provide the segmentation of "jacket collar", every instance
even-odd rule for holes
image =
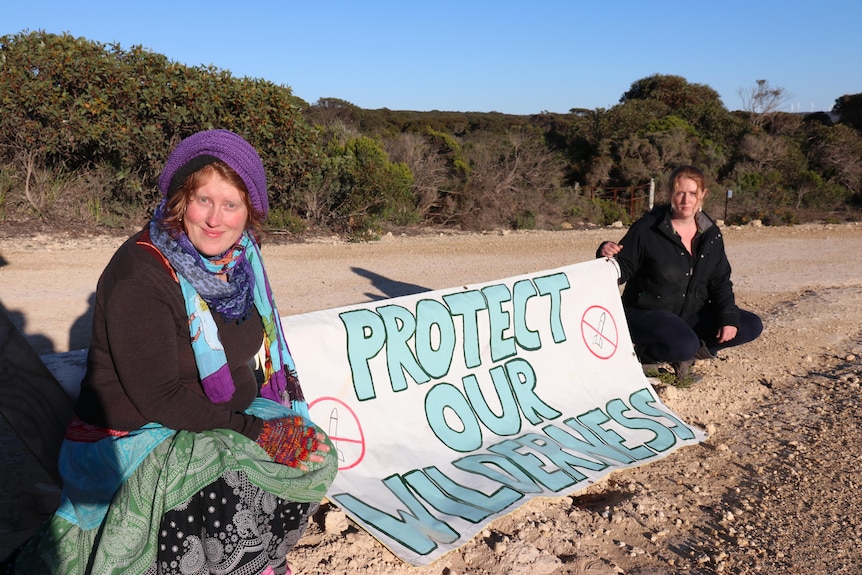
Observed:
[[[653,211],[660,226],[671,234],[673,229],[671,222],[671,211],[669,203],[654,207]],[[696,224],[700,233],[705,233],[711,228],[715,227],[715,222],[708,216],[706,212],[700,211],[695,216]]]

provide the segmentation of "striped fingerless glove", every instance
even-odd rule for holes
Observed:
[[[309,458],[309,455],[317,450],[319,446],[316,427],[305,425],[305,420],[299,416],[293,416],[264,421],[263,428],[256,441],[268,454],[275,462],[292,467],[298,467]]]

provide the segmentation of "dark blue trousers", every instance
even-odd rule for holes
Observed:
[[[658,363],[662,362],[675,363],[692,359],[703,343],[714,356],[719,349],[741,345],[752,341],[760,335],[763,329],[762,321],[758,315],[746,310],[740,310],[740,324],[735,339],[719,344],[716,335],[720,327],[717,315],[707,305],[688,322],[672,312],[625,307],[625,312],[630,334],[641,363]]]

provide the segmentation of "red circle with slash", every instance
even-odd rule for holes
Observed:
[[[338,470],[343,471],[356,467],[364,458],[366,451],[366,442],[362,426],[357,415],[348,404],[335,397],[322,397],[312,401],[309,405],[309,411],[315,411],[313,419],[317,425],[327,433],[336,449],[338,458]]]
[[[610,359],[618,349],[619,337],[616,323],[611,313],[602,306],[594,305],[586,309],[581,320],[581,329],[583,340],[589,351],[595,356],[604,360]]]

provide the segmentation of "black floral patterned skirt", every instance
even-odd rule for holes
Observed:
[[[151,572],[168,575],[205,575],[219,573],[243,575],[259,575],[265,573],[268,566],[275,575],[284,575],[287,570],[286,555],[296,544],[306,528],[309,518],[320,506],[315,503],[300,503],[284,501],[250,483],[244,473],[219,478],[183,504],[165,513],[161,522],[156,564]]]

